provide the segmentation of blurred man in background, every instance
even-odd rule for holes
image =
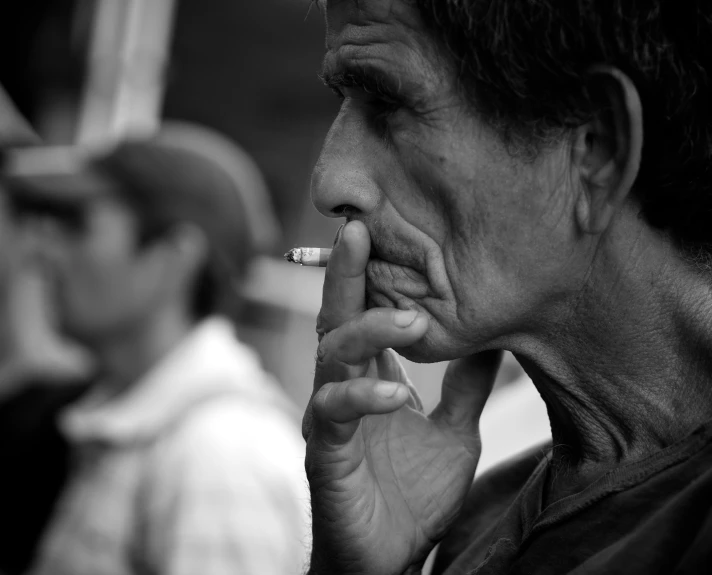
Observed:
[[[10,184],[16,209],[41,225],[41,252],[54,279],[62,329],[95,353],[103,374],[89,394],[62,414],[61,427],[75,450],[78,464],[45,538],[34,572],[42,574],[187,573],[215,574],[230,573],[278,574],[301,573],[308,544],[307,494],[303,469],[303,443],[298,430],[298,418],[281,389],[262,369],[256,355],[237,340],[229,321],[220,312],[235,305],[236,282],[245,276],[251,257],[265,246],[275,228],[258,172],[242,153],[216,135],[190,126],[175,126],[150,139],[127,141],[109,151],[87,154],[75,149],[37,149],[20,151],[12,158]]]
[[[51,324],[51,312],[42,275],[30,256],[26,232],[15,218],[8,200],[7,191],[0,181],[0,466],[0,541],[0,573],[11,575],[24,572],[31,562],[39,539],[66,479],[68,470],[68,446],[56,426],[55,415],[66,405],[77,398],[85,388],[90,366],[86,359],[60,341]],[[9,148],[36,144],[39,139],[0,87],[0,156]]]

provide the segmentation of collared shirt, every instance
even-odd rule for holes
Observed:
[[[712,562],[712,421],[685,438],[643,459],[613,469],[578,492],[544,506],[544,496],[551,455],[550,447],[533,449],[490,471],[474,483],[457,521],[440,545],[433,572],[439,575],[497,575],[501,574],[554,575],[658,575],[711,573]]]
[[[236,340],[227,321],[214,318],[205,322],[139,382],[124,394],[107,400],[100,388],[66,411],[59,422],[75,450],[77,459],[74,474],[45,537],[34,573],[41,575],[122,575],[132,573],[227,575],[244,574],[302,574],[309,548],[308,493],[304,469],[304,444],[298,429],[297,417],[281,389],[264,373],[254,353]]]

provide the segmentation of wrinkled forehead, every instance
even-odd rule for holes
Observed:
[[[412,73],[419,72],[423,83],[428,84],[430,80],[435,81],[442,72],[443,54],[429,29],[424,23],[416,0],[325,0],[320,4],[326,13],[326,55],[323,66],[324,72],[357,66],[368,66],[374,63],[389,68],[397,75],[401,75],[405,66]]]
[[[420,20],[416,0],[323,0],[320,5],[326,9],[326,15],[328,31],[327,38],[329,34],[337,34],[350,25],[362,26],[373,25],[401,25],[411,28],[420,28]]]

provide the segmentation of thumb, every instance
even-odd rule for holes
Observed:
[[[501,350],[492,350],[451,361],[448,366],[442,383],[441,400],[430,416],[433,421],[440,422],[460,432],[479,437],[479,420],[487,400],[491,392],[503,354]]]

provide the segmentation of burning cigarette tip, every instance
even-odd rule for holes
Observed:
[[[297,260],[296,253],[297,249],[292,249],[284,254],[284,259],[289,262],[292,263],[301,263]]]
[[[295,248],[284,254],[284,259],[289,262],[312,267],[325,267],[333,249],[325,248],[303,248]]]

